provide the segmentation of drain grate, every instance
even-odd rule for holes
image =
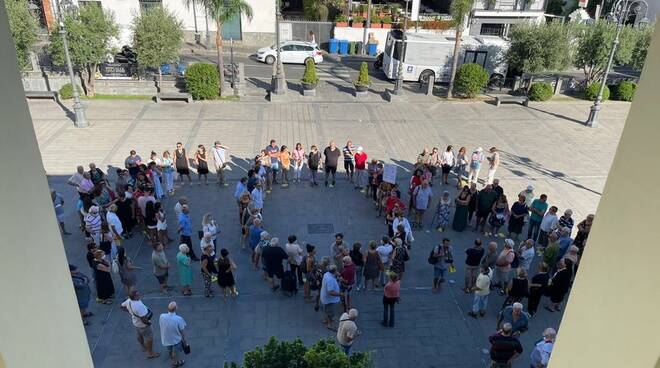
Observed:
[[[320,223],[318,224],[307,224],[307,233],[311,235],[312,234],[329,234],[334,233],[334,227],[332,223]]]

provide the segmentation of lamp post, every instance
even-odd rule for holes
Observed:
[[[404,22],[402,36],[402,41],[401,52],[399,56],[397,72],[397,77],[393,94],[398,95],[403,95],[403,67],[404,57],[406,49],[406,33],[408,14],[408,10],[409,0],[406,0],[405,5]]]
[[[590,109],[590,113],[588,119],[585,124],[590,127],[598,127],[598,115],[601,109],[603,95],[608,76],[612,65],[616,50],[620,42],[619,37],[633,5],[638,3],[638,7],[643,5],[645,6],[645,14],[648,10],[648,4],[643,0],[618,0],[614,5],[610,13],[610,19],[617,20],[617,26],[615,35],[609,55],[608,60],[601,82],[598,94],[593,106]]]
[[[273,67],[273,73],[271,81],[271,93],[278,95],[286,94],[287,87],[284,72],[281,56],[280,31],[280,20],[281,14],[279,0],[275,0],[276,4],[276,43],[277,51],[276,62]]]
[[[79,128],[83,128],[89,125],[86,119],[84,108],[81,102],[80,97],[75,79],[73,68],[71,61],[68,45],[67,34],[63,20],[62,12],[57,1],[55,0],[54,4],[57,11],[59,27],[59,33],[62,39],[65,59],[72,88],[72,96],[74,100],[74,107],[75,118],[74,125]]]

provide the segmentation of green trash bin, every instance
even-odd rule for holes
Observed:
[[[349,45],[349,54],[354,55],[356,54],[356,42],[350,42]]]

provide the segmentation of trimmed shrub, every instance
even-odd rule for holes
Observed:
[[[595,101],[598,95],[600,87],[600,82],[594,82],[587,86],[584,92],[584,97],[589,100],[594,101]],[[608,87],[606,86],[605,86],[603,94],[602,101],[604,101],[608,100],[610,95],[610,91]]]
[[[302,83],[307,84],[314,84],[314,85],[318,83],[319,79],[317,76],[315,62],[312,58],[308,58],[305,63],[305,69],[303,77],[301,81]]]
[[[367,88],[370,84],[370,78],[368,72],[368,66],[367,62],[362,62],[360,68],[359,74],[357,80],[353,83],[357,86],[367,86]]]
[[[613,95],[614,99],[621,101],[626,101],[630,102],[633,98],[636,90],[636,83],[629,81],[621,81],[616,87],[613,91]]]
[[[460,66],[456,74],[453,92],[464,97],[472,98],[482,91],[485,86],[487,85],[489,78],[488,72],[481,66],[473,63],[465,64]]]
[[[187,68],[185,75],[186,87],[188,91],[195,100],[208,100],[217,99],[219,96],[219,75],[216,65],[205,63],[196,63]]]
[[[548,83],[544,82],[536,82],[531,85],[528,96],[531,101],[546,101],[550,99],[553,95],[553,90],[552,86]]]
[[[60,88],[59,93],[59,97],[64,100],[72,99],[73,97],[73,89],[71,83],[66,83]],[[78,93],[82,96],[83,94],[81,87],[78,85],[76,85]]]

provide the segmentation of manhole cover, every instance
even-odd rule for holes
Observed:
[[[307,230],[308,234],[325,234],[334,233],[334,228],[333,224],[329,223],[322,223],[318,224],[308,224],[307,226]]]

